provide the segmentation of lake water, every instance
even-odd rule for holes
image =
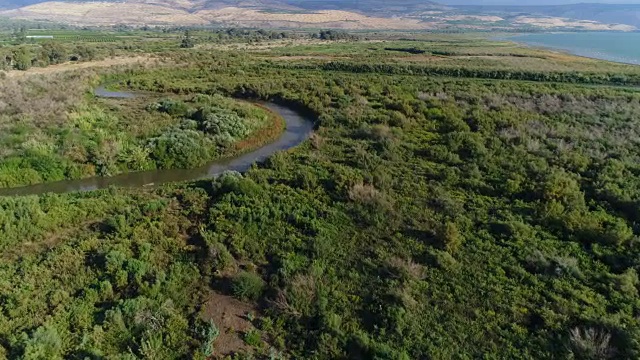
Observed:
[[[640,64],[640,32],[632,32],[628,33],[618,32],[584,32],[580,33],[554,33],[532,34],[521,35],[507,38],[510,40],[523,43],[530,45],[562,50],[569,52],[576,55],[618,62],[633,64]]]

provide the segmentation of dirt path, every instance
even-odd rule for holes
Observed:
[[[100,68],[120,65],[143,64],[148,64],[158,59],[147,56],[137,56],[133,57],[119,57],[102,60],[83,62],[69,62],[61,64],[44,67],[37,67],[31,68],[25,71],[13,70],[6,72],[5,73],[8,78],[16,78],[34,75],[47,75],[65,72],[74,70],[92,68]]]

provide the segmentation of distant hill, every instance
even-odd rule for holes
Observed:
[[[355,10],[367,13],[375,14],[384,13],[397,15],[404,14],[411,14],[417,12],[432,10],[447,10],[451,8],[432,1],[406,0],[283,0],[288,4],[304,9],[315,10],[330,10],[334,9],[341,10]]]
[[[408,0],[294,0],[63,0],[64,2],[73,3],[102,2],[134,3],[161,4],[173,7],[185,7],[185,4],[196,9],[215,9],[229,6],[247,8],[280,8],[286,6],[309,10],[357,10],[368,13],[385,12],[391,11],[395,13],[410,13],[418,11],[440,9],[448,9],[448,7],[431,1]],[[47,0],[1,0],[0,8],[11,9],[47,2]]]
[[[467,12],[502,15],[513,15],[518,14],[525,15],[537,15],[566,18],[597,21],[602,23],[631,25],[640,28],[640,4],[610,4],[580,3],[580,4],[545,6],[499,6],[477,5],[456,6],[454,7]]]
[[[5,7],[0,15],[18,19],[45,20],[80,25],[112,26],[121,24],[162,26],[167,25],[186,25],[252,27],[299,28],[385,29],[404,30],[431,30],[438,29],[479,31],[527,31],[539,29],[548,30],[615,30],[630,31],[640,27],[640,5],[605,5],[588,4],[560,6],[446,6],[433,1],[413,0],[99,0],[62,0],[54,1],[32,0],[0,0],[0,7]]]

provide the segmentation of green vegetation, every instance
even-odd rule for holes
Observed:
[[[132,68],[109,76],[121,87],[150,91],[149,97],[120,100],[88,99],[74,94],[45,118],[22,112],[31,121],[5,122],[1,149],[22,149],[19,157],[7,150],[2,169],[54,179],[64,177],[66,168],[51,159],[71,162],[80,151],[58,152],[60,140],[45,129],[54,128],[99,145],[98,136],[111,136],[126,145],[126,133],[149,143],[147,160],[123,163],[162,167],[189,166],[230,138],[245,138],[248,124],[238,119],[260,119],[255,107],[228,98],[232,96],[277,101],[316,114],[318,131],[299,147],[276,155],[243,175],[228,173],[217,179],[134,190],[108,189],[93,192],[0,199],[0,299],[0,344],[7,358],[144,358],[155,359],[224,357],[217,342],[235,343],[239,358],[259,357],[396,359],[505,358],[509,359],[596,358],[634,359],[640,357],[639,239],[640,157],[638,150],[640,94],[634,87],[639,69],[488,42],[475,59],[471,40],[456,36],[414,41],[304,44],[244,51],[191,49],[165,52],[166,66]],[[249,328],[241,330],[213,319],[204,309],[213,291],[238,298],[209,307],[247,306],[258,315]],[[75,82],[80,90],[95,77],[52,77],[53,83]],[[14,85],[35,91],[35,79]],[[434,48],[468,55],[433,55]],[[416,48],[426,52],[413,54],[395,50]]]
[[[254,274],[247,272],[240,272],[234,277],[232,287],[233,294],[237,297],[242,300],[251,300],[255,301],[260,297],[263,291],[264,285],[263,280],[258,276]]]
[[[157,136],[148,140],[146,148],[149,152],[149,158],[144,157],[143,161],[152,160],[157,168],[191,168],[199,166],[222,155],[236,143],[248,137],[254,130],[272,125],[273,117],[263,109],[249,104],[226,99],[219,95],[213,96],[199,94],[188,103],[165,99],[147,106],[147,110],[160,112],[182,119],[180,123],[165,130]]]
[[[214,355],[214,349],[213,344],[220,334],[219,330],[212,320],[210,320],[207,326],[203,332],[203,336],[204,341],[202,349],[202,354],[208,357]]]
[[[39,78],[29,78],[24,81],[10,79],[0,86],[4,90],[0,102],[6,106],[0,120],[6,130],[0,138],[3,155],[0,159],[0,187],[8,187],[60,180],[113,175],[125,172],[166,168],[189,168],[201,166],[212,160],[252,149],[276,137],[282,129],[281,120],[263,108],[217,95],[200,94],[180,96],[144,95],[129,100],[83,99],[83,90],[88,91],[87,78],[62,75],[58,77],[51,76],[46,84]],[[58,94],[60,83],[77,85],[78,94]]]
[[[193,48],[195,45],[193,40],[191,36],[191,34],[189,30],[186,30],[180,46],[182,48]]]

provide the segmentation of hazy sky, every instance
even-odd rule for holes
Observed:
[[[439,0],[435,1],[445,4],[456,5],[468,4],[477,5],[539,5],[562,4],[587,3],[603,3],[626,4],[640,4],[640,0],[577,0],[573,1],[569,0]]]

